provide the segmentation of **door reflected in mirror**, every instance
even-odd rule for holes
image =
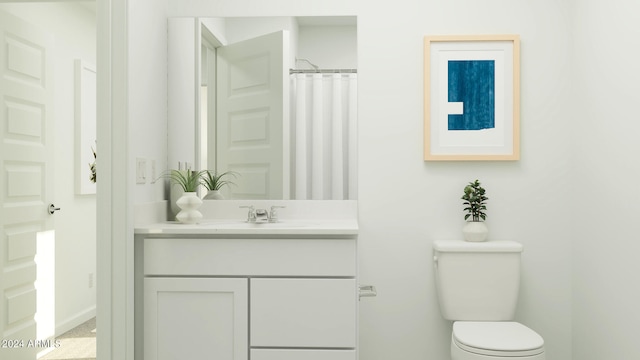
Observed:
[[[220,173],[232,171],[238,174],[233,185],[223,188],[225,199],[262,199],[337,200],[355,199],[357,194],[357,26],[355,17],[271,17],[229,18],[197,18],[195,24],[201,31],[196,59],[200,60],[196,76],[199,95],[195,100],[196,142],[195,167]]]

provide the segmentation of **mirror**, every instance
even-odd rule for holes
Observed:
[[[278,17],[169,19],[169,164],[193,161],[194,169],[209,169],[218,173],[233,171],[236,177],[227,177],[236,184],[222,189],[225,199],[294,199],[335,200],[356,199],[357,81],[357,26],[355,17],[335,17]],[[193,49],[184,49],[185,39],[196,32]],[[194,128],[174,124],[184,124],[185,115],[194,119]],[[184,146],[190,132],[194,146]],[[172,43],[184,47],[177,52]],[[196,66],[190,70],[191,60]],[[195,80],[192,88],[187,84]]]

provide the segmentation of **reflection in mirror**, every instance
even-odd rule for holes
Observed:
[[[356,17],[253,17],[249,18],[198,18],[201,28],[200,71],[199,124],[196,129],[200,145],[196,157],[196,167],[222,173],[228,171],[236,172],[235,186],[225,187],[223,196],[227,199],[290,199],[339,200],[356,198],[357,72]]]

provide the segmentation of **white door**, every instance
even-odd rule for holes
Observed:
[[[232,278],[144,278],[144,360],[215,359],[248,360],[248,279]]]
[[[28,342],[37,340],[35,316],[37,297],[35,285],[36,275],[35,259],[38,239],[53,235],[53,221],[48,209],[51,193],[53,150],[51,135],[53,130],[51,52],[53,41],[51,37],[9,14],[0,11],[0,217],[0,338],[3,342],[0,347],[0,359],[20,360],[25,359],[34,360],[40,348]]]
[[[288,53],[289,35],[287,31],[281,31],[217,48],[217,136],[216,143],[217,169],[219,173],[230,170],[237,172],[239,176],[233,181],[238,185],[229,187],[233,198],[270,199],[278,199],[289,198],[289,142],[289,110]]]

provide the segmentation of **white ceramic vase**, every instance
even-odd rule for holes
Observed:
[[[472,221],[466,223],[462,230],[464,237],[465,241],[474,242],[478,242],[487,241],[488,229],[485,223],[480,221]]]
[[[197,209],[202,205],[202,200],[198,197],[196,192],[184,192],[182,196],[176,201],[176,205],[182,210],[176,215],[176,220],[182,223],[187,224],[194,224],[201,220],[203,216]]]
[[[179,213],[181,209],[177,206],[177,200],[181,198],[184,193],[184,190],[179,186],[171,186],[170,189],[170,208],[173,219]]]
[[[206,200],[223,200],[225,199],[220,190],[209,190],[203,199]]]

